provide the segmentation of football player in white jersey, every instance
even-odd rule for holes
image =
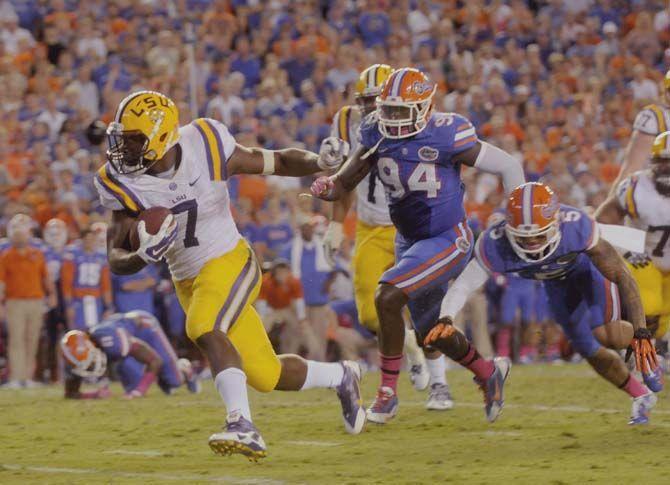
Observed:
[[[625,151],[623,163],[619,174],[612,188],[613,193],[621,181],[635,172],[645,168],[652,145],[656,136],[670,129],[670,69],[665,74],[662,89],[663,95],[660,103],[653,103],[646,106],[636,116],[633,126],[633,133]]]
[[[664,337],[670,326],[670,131],[666,131],[656,137],[651,150],[651,167],[637,172],[621,181],[616,190],[597,210],[596,217],[599,222],[614,224],[620,223],[627,218],[633,227],[646,231],[645,254],[628,253],[624,255],[638,284],[647,320],[647,325],[657,338]]]
[[[240,453],[254,460],[266,455],[266,448],[261,436],[251,420],[246,384],[262,392],[326,387],[336,389],[342,405],[346,431],[360,433],[365,420],[359,392],[360,368],[352,362],[330,363],[307,361],[296,355],[275,356],[261,320],[252,305],[260,290],[261,272],[252,249],[240,235],[231,214],[227,179],[236,174],[274,174],[288,176],[302,176],[336,167],[342,162],[344,145],[335,138],[320,156],[297,148],[272,151],[239,145],[223,124],[211,119],[199,119],[180,127],[177,106],[166,95],[150,91],[140,91],[130,95],[121,102],[107,132],[109,146],[108,163],[98,170],[95,182],[103,205],[113,211],[108,237],[108,258],[112,272],[120,274],[133,273],[165,256],[168,263],[180,302],[186,312],[186,332],[208,359],[216,387],[228,411],[225,429],[209,438],[210,447],[218,454]],[[171,212],[156,235],[148,234],[143,221],[138,224],[139,249],[132,251],[129,244],[129,231],[142,211],[152,207],[167,207]]]
[[[357,187],[343,198],[333,203],[332,219],[324,236],[325,255],[331,259],[339,249],[343,239],[343,224],[349,209],[355,200],[357,216],[355,247],[352,262],[354,277],[354,288],[357,311],[361,324],[376,334],[379,329],[379,322],[375,306],[375,292],[382,274],[395,263],[395,251],[394,244],[396,231],[391,220],[385,190],[375,171],[366,176]],[[381,93],[381,87],[393,70],[388,64],[374,64],[362,71],[355,86],[356,105],[343,106],[336,114],[332,122],[331,135],[349,143],[353,153],[358,147],[357,131],[362,119],[376,109],[376,97]],[[406,325],[404,352],[409,362],[410,379],[417,390],[423,390],[430,384],[430,392],[426,407],[431,410],[452,409],[453,403],[446,379],[446,360],[440,352],[427,352],[427,360],[418,344],[412,326]]]

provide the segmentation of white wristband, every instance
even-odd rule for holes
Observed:
[[[275,174],[275,152],[265,149],[261,149],[261,151],[263,158],[264,165],[262,174],[266,175]]]

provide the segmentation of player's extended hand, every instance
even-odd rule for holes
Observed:
[[[350,148],[349,143],[336,137],[331,136],[324,139],[320,145],[318,162],[317,163],[322,170],[333,170],[338,168],[344,161],[348,157]]]
[[[649,265],[651,261],[650,257],[645,253],[637,253],[628,251],[624,254],[624,258],[635,268],[638,269],[643,268]]]
[[[339,251],[343,238],[343,228],[342,223],[335,221],[331,221],[328,226],[324,234],[323,240],[324,254],[326,260],[331,267],[336,267],[335,255]]]
[[[627,362],[633,353],[635,354],[636,368],[644,374],[650,373],[652,371],[658,366],[658,361],[654,346],[652,342],[652,335],[648,328],[638,328],[634,333],[633,339],[626,353],[625,359]]]
[[[137,253],[146,263],[157,263],[173,245],[177,236],[177,223],[172,214],[168,215],[163,222],[158,232],[154,235],[150,234],[146,231],[145,222],[140,220],[137,228],[140,244]]]
[[[321,176],[316,179],[312,184],[310,188],[311,194],[315,197],[320,198],[325,200],[329,200],[329,198],[332,194],[335,184],[331,177]]]

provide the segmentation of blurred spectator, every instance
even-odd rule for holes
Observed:
[[[114,305],[116,312],[125,313],[136,310],[141,310],[155,315],[156,311],[154,304],[155,291],[158,284],[158,276],[156,268],[152,265],[147,265],[140,271],[131,275],[112,275],[112,284],[114,299]]]
[[[279,349],[281,353],[297,354],[301,347],[305,348],[310,358],[318,358],[321,346],[317,341],[316,335],[307,318],[305,303],[301,281],[292,275],[289,262],[283,259],[277,259],[272,263],[272,267],[264,276],[257,306],[268,333],[277,324],[283,325],[280,336]]]
[[[65,254],[61,272],[61,285],[65,306],[67,325],[69,329],[85,330],[97,324],[108,314],[113,313],[113,303],[111,277],[106,255],[99,251],[95,233],[91,227],[82,230],[82,238],[79,244],[72,245]]]
[[[303,288],[308,322],[316,336],[318,346],[313,353],[313,359],[325,361],[328,326],[333,323],[334,314],[328,305],[329,299],[328,291],[333,269],[326,260],[320,238],[315,233],[315,218],[309,215],[301,214],[298,221],[299,233],[294,237],[282,255],[290,261],[291,273],[300,279]]]
[[[648,102],[657,99],[658,95],[658,88],[655,82],[646,77],[646,69],[642,64],[637,64],[633,69],[634,77],[630,84],[631,89],[633,93],[633,98],[637,100],[642,100]]]
[[[8,338],[8,358],[10,370],[9,382],[4,386],[11,389],[34,386],[33,375],[40,333],[44,319],[44,314],[47,309],[56,307],[56,294],[54,284],[49,277],[43,252],[30,244],[30,218],[22,213],[13,217],[8,223],[9,247],[0,252],[0,318],[6,318]]]

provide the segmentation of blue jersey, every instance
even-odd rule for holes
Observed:
[[[124,318],[123,314],[114,315],[90,329],[90,336],[93,341],[107,356],[111,360],[116,360],[124,358],[128,355],[130,348],[130,340],[134,333],[134,323],[131,319]]]
[[[153,329],[157,324],[154,316],[141,312],[132,312],[130,313],[117,313],[112,315],[99,324],[93,327],[89,331],[90,337],[94,342],[107,356],[111,360],[117,360],[126,357],[130,349],[131,338],[138,338],[142,340],[143,331]]]
[[[454,156],[475,146],[478,141],[474,127],[466,118],[454,113],[432,113],[424,130],[408,139],[384,139],[379,131],[377,115],[373,113],[364,119],[360,128],[360,144],[368,150],[376,146],[377,163],[373,170],[385,186],[392,221],[402,236],[409,240],[425,239],[436,236],[450,229],[465,219],[465,213],[463,205],[464,189],[460,174],[460,163],[454,161]]]
[[[578,268],[592,265],[589,257],[584,252],[596,245],[598,238],[598,232],[596,222],[582,210],[562,204],[559,212],[561,237],[557,249],[547,258],[538,262],[529,262],[522,259],[515,253],[504,231],[504,221],[486,230],[478,239],[475,249],[475,253],[478,260],[488,271],[500,273],[513,273],[523,278],[539,280],[555,280],[564,279],[572,272]]]
[[[58,251],[50,246],[46,246],[44,251],[47,267],[48,273],[51,281],[56,282],[60,281],[60,276],[61,268],[63,260],[63,251]]]

